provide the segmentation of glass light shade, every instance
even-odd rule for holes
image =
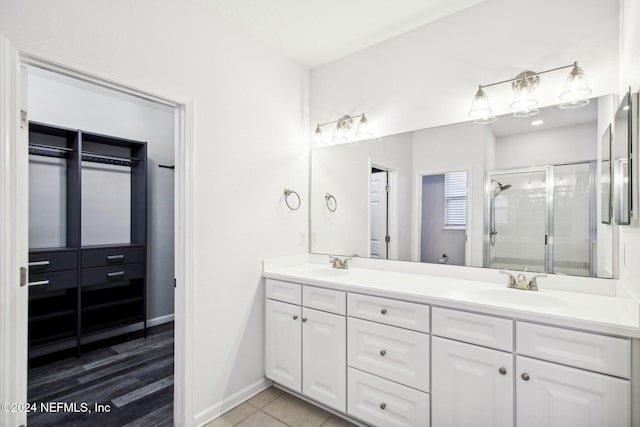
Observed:
[[[585,97],[591,94],[591,90],[588,85],[586,76],[583,70],[575,63],[566,81],[564,89],[560,96],[560,100],[574,101]]]
[[[369,138],[373,135],[372,134],[369,127],[368,120],[364,114],[363,114],[361,119],[358,125],[355,136],[359,138]]]
[[[522,118],[531,117],[536,115],[540,113],[540,110],[536,108],[531,108],[533,109],[528,109],[520,110],[514,113],[513,116],[515,117]]]
[[[535,96],[535,91],[533,86],[525,83],[514,87],[514,97],[513,101],[510,105],[511,108],[518,111],[518,112],[527,110],[531,110],[538,102]]]
[[[497,117],[493,116],[488,116],[480,118],[474,120],[474,123],[484,125],[493,123],[497,121]]]
[[[331,140],[333,142],[338,143],[347,142],[348,140],[347,135],[347,131],[346,131],[342,128],[338,126],[336,126],[333,133]]]
[[[470,118],[480,119],[485,118],[491,115],[492,111],[490,107],[488,98],[481,87],[479,87],[473,98],[471,108],[468,114]]]

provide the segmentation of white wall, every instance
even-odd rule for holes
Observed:
[[[174,164],[174,109],[69,78],[32,68],[29,71],[29,115],[31,120],[53,125],[147,142],[148,158],[148,235],[147,318],[151,319],[172,314],[174,310],[174,229],[174,180],[172,171],[158,168],[157,164]],[[130,171],[126,167],[83,162],[82,209],[82,245],[130,243]],[[31,205],[30,229],[48,221]],[[37,202],[46,192],[40,183],[30,181],[30,193],[38,193],[31,200]],[[39,235],[41,230],[33,230],[30,239]]]
[[[308,181],[307,110],[308,71],[228,26],[215,14],[212,3],[199,0],[180,2],[164,0],[115,1],[105,2],[66,0],[48,3],[32,0],[17,1],[0,0],[0,31],[60,52],[78,63],[102,73],[123,78],[130,84],[195,101],[194,227],[195,237],[193,311],[195,354],[188,355],[187,361],[195,374],[192,392],[195,412],[201,422],[217,412],[217,405],[234,394],[263,380],[264,365],[262,258],[307,252],[307,247],[300,244],[300,235],[307,230],[306,190]],[[303,208],[291,213],[283,207],[282,193],[285,186],[297,190],[303,198]]]
[[[591,123],[546,130],[539,129],[534,132],[498,137],[495,144],[495,168],[523,167],[581,161],[594,161],[597,157],[597,130],[595,121]]]
[[[412,198],[412,135],[408,133],[383,138],[383,140],[365,141],[354,144],[345,144],[315,149],[312,153],[311,225],[312,239],[311,250],[315,253],[368,256],[370,243],[369,238],[369,202],[371,165],[390,171],[390,181],[397,181],[392,186],[389,208],[391,246],[397,247],[396,255],[389,258],[409,261],[411,253],[411,237],[410,233]],[[325,193],[333,194],[337,201],[338,206],[335,212],[329,212],[325,202]]]
[[[468,171],[468,180],[469,190],[467,225],[466,232],[470,243],[467,247],[471,250],[467,255],[468,265],[477,266],[483,266],[484,224],[484,186],[485,154],[484,150],[485,136],[484,127],[469,122],[455,125],[432,128],[413,132],[413,166],[414,176],[421,174],[431,174],[461,171]],[[413,244],[415,249],[419,243],[419,236],[416,223],[420,215],[416,215],[414,219],[414,235],[417,241]],[[417,253],[413,259],[418,260]]]
[[[489,0],[423,27],[312,70],[310,82],[312,123],[334,120],[342,114],[365,111],[376,135],[386,135],[468,120],[467,112],[477,86],[513,77],[525,69],[542,70],[578,61],[587,74],[594,96],[616,92],[617,86],[618,2],[597,0],[539,0],[533,8],[528,0]],[[542,75],[539,93],[541,106],[556,104],[567,73],[558,72]],[[507,113],[513,96],[509,84],[487,89],[495,115]],[[567,25],[571,16],[579,16],[575,25]]]

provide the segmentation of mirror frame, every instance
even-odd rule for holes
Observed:
[[[627,163],[626,167],[628,171],[628,182],[626,194],[628,202],[626,211],[623,211],[623,203],[624,195],[621,190],[623,182],[622,181],[623,176],[621,166],[617,160],[613,169],[616,171],[615,176],[616,185],[617,189],[616,194],[616,202],[615,206],[617,225],[630,225],[632,216],[633,207],[633,181],[632,177],[633,163],[632,159],[633,157],[633,112],[631,106],[631,93],[630,88],[622,97],[614,116],[614,122],[621,111],[626,111],[626,116],[627,124],[626,129],[614,129],[613,140],[613,144],[617,143],[616,135],[619,135],[625,132],[627,136],[627,154],[626,159]]]
[[[612,170],[612,144],[613,140],[612,129],[612,125],[609,124],[600,138],[600,151],[605,144],[607,144],[608,154],[608,160],[600,159],[601,167],[601,171],[599,179],[601,191],[604,197],[604,191],[602,191],[605,187],[608,187],[607,197],[608,196],[607,210],[603,209],[602,200],[600,205],[601,221],[602,224],[612,225],[613,208],[612,181],[613,177]],[[603,178],[606,174],[608,177],[608,184],[603,183]],[[608,162],[606,172],[603,167],[605,161]]]

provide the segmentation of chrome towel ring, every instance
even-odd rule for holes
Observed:
[[[334,213],[337,209],[337,201],[335,197],[329,193],[326,193],[325,196],[326,205],[329,211]],[[332,204],[331,200],[333,200]]]
[[[285,202],[288,208],[295,211],[299,209],[301,205],[301,201],[300,197],[296,191],[288,189],[284,189]],[[293,207],[289,202],[289,196],[293,195],[297,198],[297,203],[293,204],[297,206]]]

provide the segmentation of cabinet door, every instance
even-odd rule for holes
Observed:
[[[268,299],[266,303],[266,311],[265,368],[266,376],[272,380],[297,392],[301,392],[301,367],[302,363],[301,350],[301,307]]]
[[[500,427],[513,426],[513,354],[441,338],[432,337],[432,426],[437,427]]]
[[[344,316],[327,313],[303,307],[303,394],[317,401],[342,412],[346,412],[346,320]]]
[[[517,367],[516,389],[517,399],[517,427],[628,427],[630,423],[630,385],[629,381],[519,356],[516,363]]]

